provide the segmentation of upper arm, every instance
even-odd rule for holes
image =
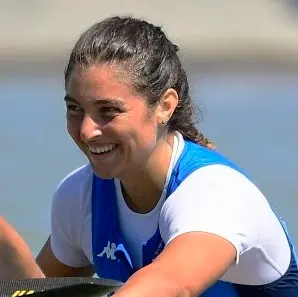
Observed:
[[[163,206],[160,218],[160,231],[164,242],[168,244],[180,235],[193,231],[212,234],[220,237],[231,243],[236,249],[235,265],[231,265],[221,279],[234,283],[262,285],[276,280],[287,271],[291,257],[291,252],[287,236],[278,218],[275,214],[264,196],[257,187],[240,173],[226,166],[220,165],[213,165],[205,167],[194,172],[182,182],[175,192],[170,196]]]
[[[166,244],[178,236],[187,232],[196,231],[208,233],[221,237],[230,242],[235,248],[237,252],[237,261],[240,254],[254,245],[259,240],[259,224],[266,215],[275,217],[267,201],[260,191],[246,178],[238,172],[228,167],[221,165],[211,165],[198,170],[193,173],[183,181],[173,194],[168,198],[163,207],[160,218],[160,229],[162,237]]]
[[[79,170],[71,174],[62,181],[54,195],[52,203],[51,216],[51,235],[45,244],[37,258],[37,260],[42,269],[47,276],[74,276],[85,275],[86,272],[92,276],[93,272],[90,268],[92,265],[85,252],[86,242],[91,244],[91,230],[89,234],[84,228],[86,228],[85,220],[88,219],[88,210],[83,207],[88,204],[88,191],[90,187],[89,181],[90,179],[90,171],[88,167],[84,167]],[[86,234],[90,235],[89,237],[85,237]]]
[[[260,247],[274,257],[274,261],[278,259],[272,251],[277,249],[270,247],[270,238],[275,238],[274,232],[285,236],[279,222],[262,193],[248,180],[244,176],[232,169],[222,165],[204,167],[186,178],[164,204],[160,217],[160,231],[167,248],[160,255],[162,266],[171,266],[178,279],[183,279],[189,286],[192,278],[184,279],[182,272],[185,269],[197,277],[193,281],[194,289],[198,285],[206,285],[220,278],[231,281],[235,280],[242,269],[242,275],[246,275],[243,271],[247,269],[242,262],[238,263],[240,255],[256,247]],[[180,270],[175,270],[173,265],[177,265]],[[285,244],[287,244],[286,238],[284,238]]]
[[[84,267],[72,267],[65,264],[59,261],[54,255],[52,250],[50,240],[50,236],[38,255],[36,259],[37,263],[43,272],[47,277],[62,277],[73,276],[71,277],[80,276],[92,276],[94,273],[92,265]]]

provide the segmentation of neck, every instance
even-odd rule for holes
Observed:
[[[125,178],[121,178],[122,190],[124,198],[129,208],[134,211],[140,213],[147,213],[154,209],[159,200],[165,184],[169,166],[170,164],[173,147],[173,135],[166,136],[168,137],[157,144],[146,165],[133,170],[133,174],[131,174]]]

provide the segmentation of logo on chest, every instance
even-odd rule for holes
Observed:
[[[116,260],[115,252],[117,247],[117,245],[115,243],[108,241],[106,248],[105,246],[102,252],[96,255],[99,257],[103,257],[105,256],[108,258],[106,259]]]

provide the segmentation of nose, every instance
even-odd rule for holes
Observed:
[[[84,118],[81,124],[80,133],[81,138],[84,142],[88,142],[94,138],[102,134],[100,127],[92,118],[90,115],[86,114],[85,114]]]

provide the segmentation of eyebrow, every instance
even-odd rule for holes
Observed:
[[[90,99],[90,101],[97,105],[98,104],[108,104],[110,105],[122,107],[126,105],[125,104],[122,100],[109,98],[103,98],[99,99]],[[78,104],[79,104],[77,100],[68,95],[67,94],[64,98],[64,101],[67,102],[72,102]]]
[[[72,102],[78,104],[78,102],[73,98],[68,95],[65,95],[64,97],[64,101],[67,102]]]

